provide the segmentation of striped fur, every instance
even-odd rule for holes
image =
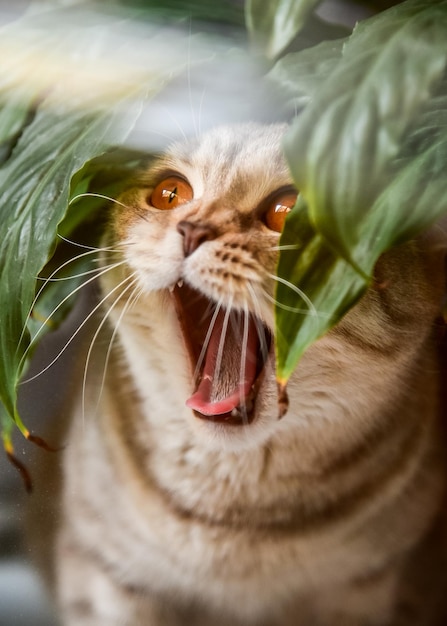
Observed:
[[[254,211],[270,193],[291,181],[279,147],[284,127],[247,126],[214,130],[199,141],[175,147],[149,170],[142,184],[122,197],[111,218],[105,243],[113,247],[125,243],[119,255],[127,264],[105,274],[101,286],[106,294],[134,271],[139,297],[124,311],[131,290],[124,291],[110,312],[111,328],[119,328],[100,393],[104,363],[99,359],[97,377],[91,374],[85,403],[77,402],[64,461],[63,510],[57,536],[56,595],[65,626],[180,626],[301,626],[432,625],[444,623],[441,603],[445,581],[445,449],[440,416],[440,366],[436,325],[445,292],[444,264],[446,237],[440,225],[422,237],[383,255],[376,268],[377,283],[333,330],[308,350],[289,383],[290,409],[279,421],[272,360],[262,384],[252,425],[228,426],[198,419],[184,403],[191,394],[191,370],[169,290],[180,278],[212,298],[251,311],[272,327],[272,280],[279,236],[265,227]],[[192,184],[195,200],[172,211],[149,212],[145,202],[161,171],[179,172]],[[212,225],[217,235],[185,258],[178,221],[188,219]]]

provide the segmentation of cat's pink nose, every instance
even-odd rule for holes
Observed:
[[[183,237],[183,247],[185,256],[191,255],[200,245],[206,241],[214,239],[216,236],[216,232],[212,227],[202,223],[194,223],[186,220],[182,220],[177,225],[177,230]]]

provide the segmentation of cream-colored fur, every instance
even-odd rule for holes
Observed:
[[[118,328],[103,384],[101,358],[84,397],[77,402],[64,458],[63,510],[57,537],[56,584],[58,601],[66,626],[136,626],[219,625],[252,626],[425,625],[443,623],[439,601],[442,596],[443,533],[438,531],[445,488],[445,453],[439,417],[441,377],[434,322],[440,313],[445,289],[444,262],[447,236],[440,224],[419,239],[386,253],[376,266],[377,283],[337,326],[308,350],[289,383],[290,410],[279,421],[272,352],[256,403],[256,416],[251,424],[234,426],[197,418],[184,402],[192,393],[192,371],[170,290],[181,279],[208,297],[256,315],[272,329],[273,278],[279,235],[269,230],[255,210],[270,193],[292,182],[280,150],[283,127],[246,126],[215,130],[196,143],[176,147],[147,173],[146,181],[120,199],[124,205],[114,208],[105,243],[116,250],[103,263],[122,258],[127,263],[103,275],[102,290],[116,298],[120,281],[134,276],[138,295],[126,309],[128,298],[134,294],[130,278],[121,287],[122,296],[110,310],[110,335]],[[188,180],[194,191],[194,200],[171,211],[157,211],[147,206],[147,199],[161,172],[176,171]],[[182,236],[176,226],[181,220],[212,224],[217,235],[185,257]]]

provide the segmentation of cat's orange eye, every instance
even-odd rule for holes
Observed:
[[[267,227],[274,231],[279,232],[283,230],[284,225],[287,214],[291,211],[296,202],[298,194],[296,192],[288,191],[280,195],[275,197],[270,203],[264,215],[264,220]]]
[[[150,197],[150,204],[157,209],[170,210],[193,199],[193,190],[187,181],[179,177],[172,176],[160,182],[154,189]]]

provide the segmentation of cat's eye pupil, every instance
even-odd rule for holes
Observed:
[[[157,209],[166,210],[171,210],[193,199],[193,191],[191,185],[185,180],[175,176],[171,176],[161,181],[154,189],[149,199],[149,204]]]
[[[178,189],[176,186],[173,190],[167,189],[163,189],[162,194],[163,198],[165,198],[169,204],[173,203],[176,199],[178,196]]]

